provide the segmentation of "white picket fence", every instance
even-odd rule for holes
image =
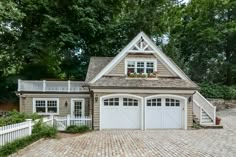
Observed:
[[[66,130],[67,127],[71,125],[75,125],[80,126],[85,125],[89,127],[90,128],[92,128],[92,117],[90,116],[75,117],[75,116],[68,115],[63,117],[55,116],[54,117],[54,126],[58,129],[56,130],[62,131]]]
[[[32,134],[32,128],[34,124],[36,124],[39,120],[32,121],[32,119],[27,119],[25,122],[13,124],[1,127],[0,128],[0,146],[2,146],[17,139],[19,139],[28,136]],[[53,117],[45,117],[42,122],[48,125],[53,125]]]

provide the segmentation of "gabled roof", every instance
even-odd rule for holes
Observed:
[[[133,52],[138,53],[136,52],[148,53],[152,53],[157,55],[160,56],[161,61],[165,64],[169,71],[174,71],[181,79],[191,81],[185,73],[175,64],[159,49],[156,45],[144,32],[140,32],[121,52],[115,57],[103,68],[102,68],[100,72],[96,71],[98,72],[95,77],[91,79],[91,77],[90,76],[89,83],[91,84],[95,83],[98,80],[108,72],[114,67],[125,57],[128,52]]]
[[[90,81],[103,69],[114,57],[91,57],[90,60],[88,69],[85,82],[89,83],[88,82]]]

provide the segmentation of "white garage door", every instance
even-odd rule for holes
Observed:
[[[147,129],[156,129],[175,128],[182,128],[182,108],[183,106],[180,100],[178,100],[170,98],[150,98],[152,99],[148,99],[146,103],[146,121],[145,119]]]
[[[120,97],[112,97],[114,98],[110,98],[104,99],[102,100],[101,113],[101,129],[140,129],[141,127],[141,107],[140,102],[139,100],[134,98]]]

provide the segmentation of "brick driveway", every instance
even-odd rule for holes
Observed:
[[[35,157],[58,157],[93,156],[119,156],[123,157],[128,156],[132,157],[151,156],[161,156],[170,157],[174,156],[181,157],[191,156],[192,157],[205,156],[216,157],[220,156],[231,157],[236,156],[236,109],[231,109],[229,110],[221,111],[218,115],[222,117],[222,121],[225,128],[221,129],[190,130],[186,131],[182,130],[154,130],[150,131],[128,130],[118,130],[96,131],[79,136],[59,139],[54,139],[44,140],[34,145],[29,147],[18,154],[16,156]]]

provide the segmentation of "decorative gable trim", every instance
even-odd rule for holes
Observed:
[[[161,60],[163,60],[164,65],[167,65],[167,67],[170,71],[174,71],[178,76],[184,80],[190,80],[188,77],[177,65],[170,61],[170,59],[158,48],[144,32],[140,32],[123,50],[115,57],[114,58],[111,62],[94,77],[89,83],[93,83],[99,79],[108,72],[124,58],[128,52],[141,53],[152,53],[160,56]],[[142,41],[144,42],[139,42]]]
[[[154,51],[150,46],[143,38],[142,35],[141,38],[134,44],[135,45],[130,48],[128,52],[135,53],[153,53]]]

